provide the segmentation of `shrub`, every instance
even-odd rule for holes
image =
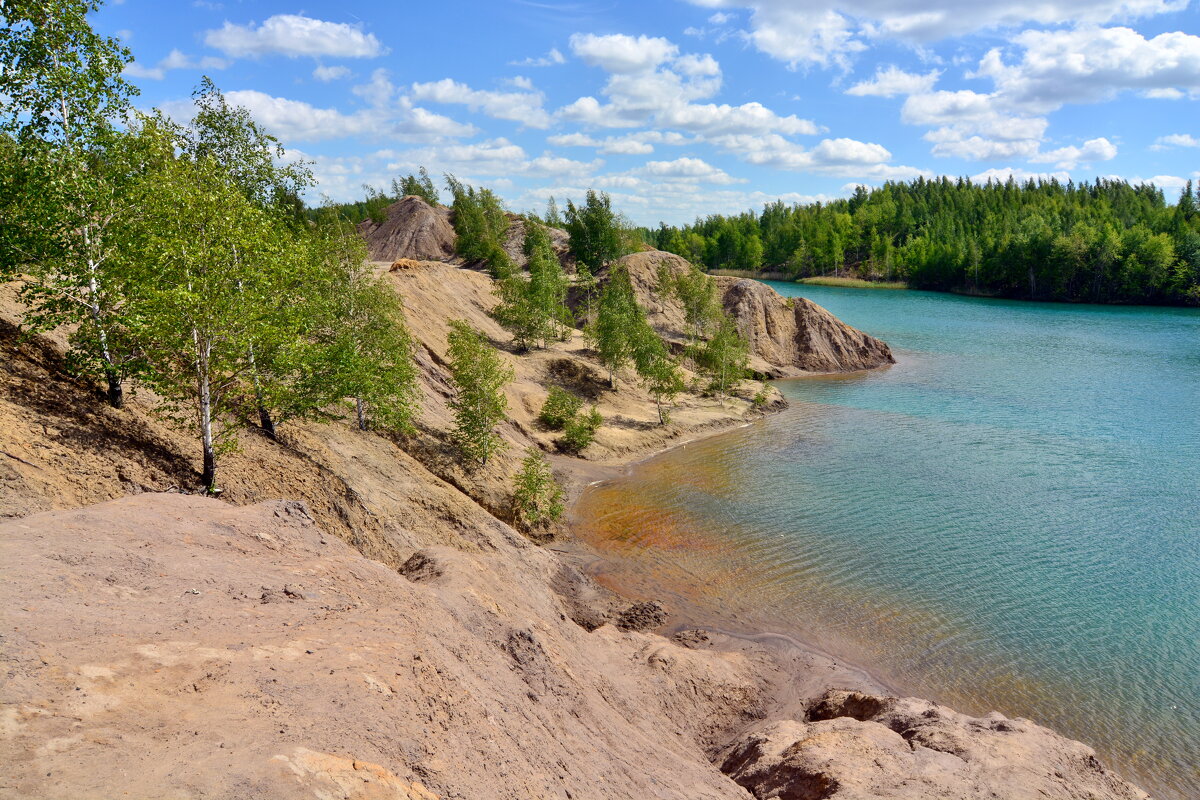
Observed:
[[[513,508],[520,519],[530,527],[552,522],[560,518],[564,510],[564,492],[560,484],[555,480],[549,464],[544,455],[538,449],[531,447],[527,451],[520,470],[514,480]]]
[[[563,430],[578,414],[582,408],[583,402],[579,397],[559,387],[551,387],[547,398],[543,405],[538,417],[540,421],[552,429],[557,430]]]
[[[559,441],[559,445],[564,451],[572,453],[579,453],[593,442],[596,432],[603,422],[603,418],[594,405],[587,414],[578,414],[565,425],[563,437]]]

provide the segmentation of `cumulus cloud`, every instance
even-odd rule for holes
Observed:
[[[263,127],[286,144],[332,140],[355,137],[394,138],[403,141],[424,142],[469,136],[477,132],[473,127],[414,106],[409,98],[403,97],[394,100],[380,89],[380,82],[375,83],[377,106],[348,114],[333,108],[322,108],[303,101],[274,96],[257,90],[238,90],[225,93],[229,104],[245,107]],[[190,119],[196,108],[190,100],[164,102],[161,107],[170,116],[179,120]]]
[[[317,66],[313,71],[313,77],[322,82],[329,82],[345,78],[350,76],[351,71],[348,67],[342,66]]]
[[[570,45],[573,53],[586,63],[599,67],[610,73],[631,73],[651,69],[674,57],[678,52],[678,47],[665,38],[644,36],[580,34],[573,34],[570,39]]]
[[[713,97],[721,88],[722,76],[719,63],[709,55],[678,54],[678,48],[667,40],[622,36],[594,36],[589,34],[572,36],[572,47],[586,60],[604,68],[611,73],[602,91],[607,103],[592,96],[581,97],[556,112],[562,118],[589,126],[612,128],[654,126],[710,136],[750,133],[815,134],[820,130],[813,122],[791,115],[779,115],[756,101],[737,105],[695,102]]]
[[[911,95],[929,93],[941,74],[936,70],[923,74],[908,73],[891,64],[885,68],[879,68],[872,79],[855,84],[847,90],[846,94],[858,96],[878,96],[890,98],[899,95]]]
[[[1164,150],[1176,147],[1193,148],[1200,147],[1200,139],[1190,134],[1171,134],[1158,137],[1150,149],[1155,150]]]
[[[447,78],[434,82],[412,84],[412,95],[415,99],[445,104],[463,104],[472,111],[481,112],[494,118],[517,121],[530,128],[548,128],[551,123],[551,117],[543,108],[544,96],[539,92],[524,91],[520,92],[502,92],[471,89],[468,85]],[[529,82],[520,85],[533,88]]]
[[[1088,103],[1109,99],[1124,90],[1200,93],[1200,36],[1177,32],[1164,33],[1149,39],[1134,30],[1124,27],[1107,28],[1085,27],[1069,30],[1022,32],[1012,42],[1024,49],[1019,61],[1006,63],[1001,49],[993,49],[984,56],[974,76],[992,78],[998,92],[1010,105],[1022,104],[1041,112],[1051,111],[1067,103]]]
[[[559,65],[566,62],[565,56],[556,48],[552,48],[546,55],[539,57],[531,57],[518,61],[509,62],[509,66],[545,67]]]
[[[205,43],[232,57],[258,57],[270,54],[279,54],[291,57],[306,56],[326,56],[352,58],[369,58],[384,54],[386,50],[375,36],[352,25],[321,20],[295,14],[277,14],[258,24],[239,25],[226,21],[221,28],[207,31],[204,38]]]
[[[189,69],[222,70],[228,67],[229,62],[224,59],[211,56],[207,56],[196,59],[177,49],[172,49],[166,57],[161,60],[153,67],[146,67],[135,61],[127,65],[122,73],[131,77],[155,80],[163,80],[168,70]]]
[[[714,138],[713,142],[725,150],[752,164],[782,170],[809,172],[862,179],[906,179],[931,174],[916,167],[889,164],[892,154],[882,145],[845,138],[825,139],[810,149],[774,134],[764,136],[732,135]]]
[[[1070,174],[1064,171],[1048,172],[1029,171],[1021,168],[1006,167],[1002,168],[993,168],[972,176],[971,181],[982,184],[991,181],[1003,183],[1011,178],[1015,181],[1022,183],[1031,180],[1047,180],[1054,179],[1064,182],[1070,180]]]
[[[1080,147],[1068,146],[1045,152],[1040,152],[1030,157],[1030,161],[1036,163],[1054,163],[1057,169],[1074,169],[1080,162],[1091,163],[1110,160],[1116,156],[1118,151],[1116,146],[1104,137],[1086,140]]]
[[[1188,0],[1008,0],[1002,3],[964,3],[959,0],[813,0],[800,4],[790,0],[691,0],[694,4],[712,8],[742,8],[750,10],[749,27],[743,34],[757,49],[792,66],[845,66],[854,54],[863,50],[874,40],[893,39],[919,44],[991,29],[1011,28],[1030,23],[1052,26],[1083,23],[1098,24],[1183,10]]]
[[[724,171],[698,158],[683,157],[670,161],[649,161],[635,171],[639,174],[659,180],[678,180],[692,182],[716,184],[728,184],[746,182],[745,179],[734,178]]]
[[[603,139],[598,139],[583,133],[560,134],[548,137],[547,142],[555,146],[576,147],[592,147],[605,154],[640,155],[653,153],[656,144],[678,146],[695,143],[697,139],[672,131],[647,130],[620,136],[610,136]]]

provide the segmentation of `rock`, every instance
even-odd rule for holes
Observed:
[[[518,269],[527,268],[528,260],[524,252],[525,232],[525,222],[523,218],[515,215],[509,215],[510,224],[503,243],[503,248]],[[574,260],[569,253],[569,234],[564,230],[557,228],[546,226],[546,230],[555,254],[567,272],[575,272]]]
[[[370,219],[358,224],[358,231],[367,243],[370,260],[395,263],[401,260],[415,260],[448,261],[454,259],[456,235],[450,220],[450,210],[444,207],[434,208],[418,196],[406,196],[387,207],[383,224]]]
[[[409,258],[401,258],[394,261],[390,268],[391,271],[396,271],[404,269],[412,269],[420,266],[420,262]]]
[[[716,278],[723,292],[723,305],[738,321],[739,329],[750,342],[752,355],[766,364],[765,372],[774,377],[785,377],[803,372],[848,372],[874,368],[894,363],[895,359],[885,343],[843,323],[825,309],[804,298],[784,298],[768,285],[750,279]]]
[[[636,603],[631,605],[619,614],[616,620],[616,626],[624,630],[643,631],[657,628],[664,624],[668,615],[661,603],[657,601]]]
[[[890,348],[883,342],[843,323],[825,309],[803,298],[784,298],[763,282],[718,276],[715,281],[725,309],[736,318],[740,332],[751,343],[751,369],[772,378],[796,376],[816,372],[848,372],[868,369],[895,363]],[[647,311],[649,321],[668,341],[683,342],[690,336],[681,304],[673,298],[662,300],[657,293],[658,273],[663,266],[672,275],[682,275],[694,267],[682,257],[661,251],[646,251],[626,256],[617,262],[626,266],[638,301]]]
[[[444,575],[444,570],[441,564],[430,554],[426,552],[420,551],[415,553],[402,565],[398,568],[398,572],[409,580],[416,583],[433,580]]]
[[[795,800],[863,800],[885,797],[901,800],[985,800],[1023,800],[1034,797],[1054,800],[1147,800],[1148,795],[1105,770],[1088,747],[1025,720],[1008,720],[997,714],[975,719],[921,699],[879,697],[860,692],[831,690],[811,704],[808,721],[780,720],[745,733],[724,755],[720,768],[755,797]]]

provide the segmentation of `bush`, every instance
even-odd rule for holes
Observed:
[[[544,455],[538,449],[531,447],[522,462],[522,468],[515,478],[515,487],[512,501],[514,510],[519,518],[527,525],[534,526],[555,521],[561,516],[564,510],[564,492],[560,484],[555,480],[549,464]]]
[[[563,437],[559,441],[559,445],[564,451],[577,454],[591,444],[594,439],[596,432],[603,422],[603,418],[594,405],[587,414],[578,414],[565,425]]]
[[[541,409],[538,419],[553,430],[563,430],[578,414],[582,408],[583,402],[579,397],[559,387],[551,387],[549,394]]]

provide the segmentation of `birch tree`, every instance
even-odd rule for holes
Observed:
[[[123,121],[136,90],[120,76],[131,55],[114,40],[95,34],[86,17],[100,7],[96,0],[5,0],[0,6],[0,133],[9,135],[14,160],[0,202],[10,229],[1,242],[0,274],[25,277],[22,295],[31,310],[26,321],[37,330],[68,323],[78,323],[74,362],[84,368],[94,366],[106,381],[108,402],[116,408],[123,404],[123,382],[136,358],[123,347],[120,308],[125,287],[117,269],[122,242],[116,232],[130,209],[123,196],[132,163],[125,157],[131,138],[114,130],[113,123]]]

